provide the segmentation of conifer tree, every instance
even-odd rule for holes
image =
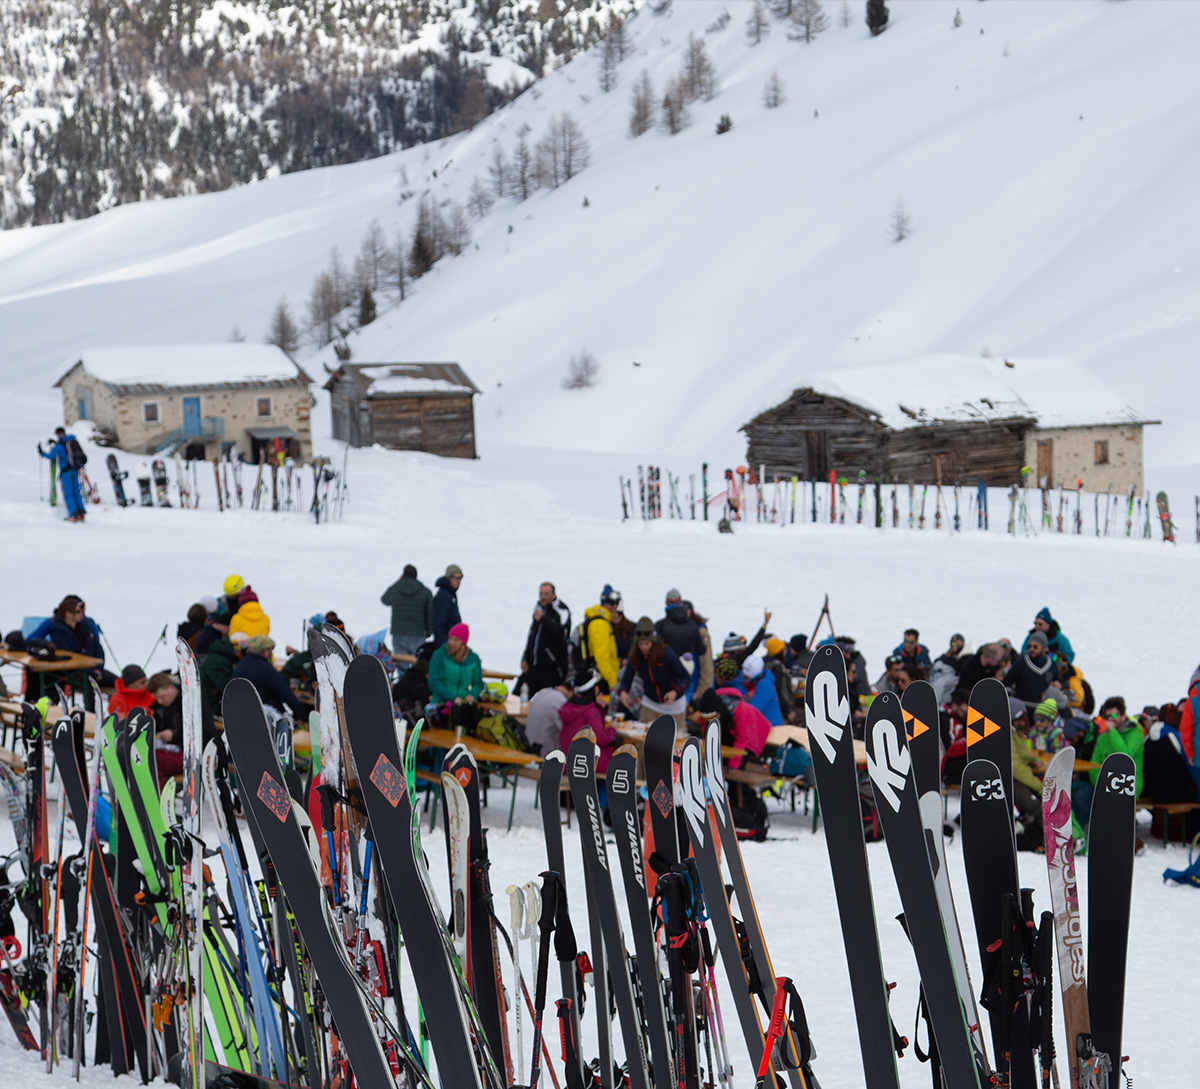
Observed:
[[[634,87],[632,98],[632,107],[630,121],[630,134],[634,137],[642,135],[652,127],[654,114],[653,98],[654,94],[653,87],[648,72],[643,71]]]
[[[885,30],[889,19],[889,11],[884,0],[866,0],[866,22],[872,36],[877,36]]]
[[[285,297],[281,297],[272,315],[266,342],[275,345],[288,354],[294,354],[300,347],[300,331],[292,315]]]

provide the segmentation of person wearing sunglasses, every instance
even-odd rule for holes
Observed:
[[[877,693],[901,693],[900,683],[905,659],[898,653],[892,653],[885,661],[885,671],[876,681],[874,687]]]
[[[1092,752],[1091,760],[1098,765],[1102,764],[1105,758],[1115,752],[1125,752],[1133,759],[1136,771],[1136,790],[1140,797],[1143,786],[1145,736],[1140,720],[1129,718],[1124,698],[1114,695],[1105,700],[1100,709],[1099,722],[1100,732]],[[1094,789],[1099,776],[1099,768],[1089,771],[1089,778]]]

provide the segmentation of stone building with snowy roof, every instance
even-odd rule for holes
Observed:
[[[272,345],[230,342],[210,344],[176,344],[89,349],[69,359],[54,386],[62,390],[64,419],[68,426],[85,419],[115,435],[117,446],[130,452],[166,456],[180,450],[188,459],[215,458],[234,448],[250,461],[257,461],[260,450],[270,452],[278,438],[291,456],[302,462],[311,456],[310,378],[284,351]]]
[[[1160,421],[1146,419],[1119,394],[1076,361],[1055,358],[1004,360],[949,356],[930,356],[846,367],[812,376],[785,401],[759,414],[741,428],[748,436],[748,461],[756,468],[765,464],[768,475],[826,480],[830,472],[853,479],[861,469],[870,478],[929,484],[974,484],[981,476],[993,487],[1020,483],[1022,466],[1030,466],[1030,485],[1073,489],[1079,479],[1088,491],[1143,489],[1143,428]]]
[[[358,447],[379,444],[392,449],[422,451],[448,457],[476,458],[473,398],[479,391],[457,363],[341,364],[324,385],[331,395],[332,437]]]

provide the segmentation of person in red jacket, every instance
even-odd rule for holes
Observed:
[[[143,669],[135,664],[124,666],[120,676],[115,680],[115,691],[108,704],[108,711],[123,720],[136,708],[141,708],[151,713],[155,702],[154,695],[147,690],[147,678]]]
[[[1185,758],[1194,780],[1200,785],[1200,769],[1196,763],[1196,751],[1195,747],[1197,714],[1200,713],[1200,678],[1190,685],[1187,699],[1183,701],[1179,724],[1179,732]]]
[[[620,740],[614,727],[606,721],[599,699],[602,693],[600,686],[600,673],[589,667],[576,674],[573,683],[573,694],[558,710],[561,726],[559,738],[559,748],[565,753],[578,733],[585,728],[590,728],[595,735],[600,751],[597,761],[597,775],[604,775],[613,752],[619,744]]]

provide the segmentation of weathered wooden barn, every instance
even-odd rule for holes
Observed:
[[[457,363],[340,364],[324,385],[331,395],[333,438],[361,447],[376,443],[392,449],[422,451],[448,457],[476,458],[473,398],[479,391]]]
[[[860,470],[869,476],[918,483],[975,483],[980,476],[997,487],[1021,481],[1022,466],[1030,466],[1031,484],[1074,487],[1078,479],[1090,490],[1143,488],[1143,426],[1159,422],[1145,419],[1113,390],[1076,362],[1059,359],[992,360],[969,357],[938,356],[850,367],[817,375],[783,402],[763,412],[742,427],[749,439],[748,462],[756,468],[765,464],[768,475],[826,480],[830,472],[853,479]]]

